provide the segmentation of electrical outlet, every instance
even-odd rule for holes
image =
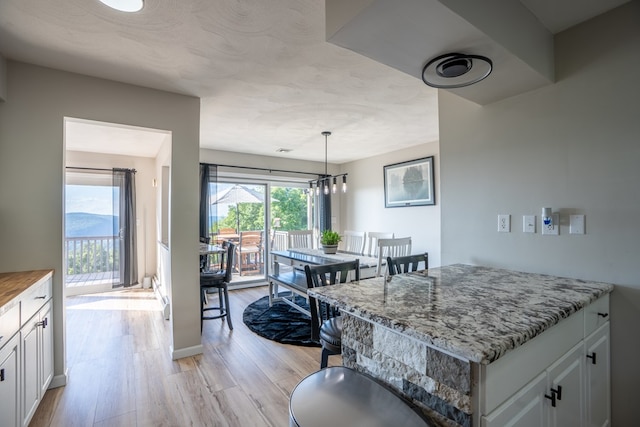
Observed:
[[[510,232],[510,215],[507,215],[502,214],[498,215],[498,232],[506,232],[506,233]]]
[[[536,219],[535,215],[524,215],[523,218],[523,232],[526,233],[535,233],[536,231]]]
[[[557,214],[552,214],[552,224],[550,225],[545,225],[543,222],[541,225],[541,231],[542,235],[559,235],[560,222],[559,221],[559,214],[555,213]]]

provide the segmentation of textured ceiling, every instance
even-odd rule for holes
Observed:
[[[201,101],[201,147],[310,160],[324,160],[324,139],[319,133],[325,129],[334,132],[329,139],[329,162],[341,163],[427,142],[438,141],[437,92],[423,84],[420,79],[325,41],[325,1],[309,0],[234,1],[230,0],[146,0],[142,12],[125,14],[111,10],[97,0],[0,0],[0,53],[7,58],[59,69],[200,97]],[[530,9],[548,13],[552,5],[548,0],[522,0]],[[619,4],[624,0],[597,0],[597,4]],[[275,153],[278,148],[291,149],[290,153]],[[571,8],[563,7],[562,14],[572,15]],[[78,140],[92,138],[92,134],[82,134]],[[91,130],[86,125],[77,129]],[[561,0],[562,5],[573,0]]]

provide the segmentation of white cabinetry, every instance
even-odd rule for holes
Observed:
[[[4,301],[0,308],[0,427],[27,427],[53,377],[53,334],[51,297],[52,293],[52,272],[31,272],[15,273],[17,285],[6,292],[13,292],[16,296]],[[5,276],[4,280],[11,285]]]
[[[497,361],[495,366],[490,365],[481,373],[484,377],[481,388],[483,406],[480,425],[484,427],[527,426],[581,427],[586,426],[609,427],[610,423],[609,330],[609,299],[607,294],[583,310],[571,316],[538,337]],[[555,361],[548,364],[549,353]]]
[[[12,339],[5,343],[0,350],[0,426],[10,426],[14,427],[19,426],[20,403],[19,396],[20,387],[19,378],[19,354],[20,342],[17,334]]]
[[[610,426],[610,365],[609,342],[609,323],[603,325],[585,340],[585,351],[587,358],[585,362],[586,370],[586,421],[585,425],[590,426],[605,427]]]
[[[22,426],[28,425],[51,381],[53,374],[53,364],[51,314],[51,303],[49,302],[31,318],[27,322],[21,329],[22,347],[22,370],[23,374],[22,389]]]

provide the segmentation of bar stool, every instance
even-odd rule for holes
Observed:
[[[206,320],[226,318],[229,329],[232,331],[233,327],[229,311],[228,284],[230,283],[232,276],[233,262],[235,247],[233,243],[227,242],[226,266],[224,270],[214,271],[205,271],[200,273],[200,287],[201,309],[201,333],[203,326],[203,321]],[[213,289],[218,289],[218,306],[210,307],[206,307],[207,292]],[[220,314],[209,316],[205,316],[206,311],[218,310]]]
[[[325,427],[329,425],[340,427],[347,426],[386,427],[391,426],[414,427],[423,427],[431,425],[400,397],[369,377],[349,368],[341,366],[322,369],[304,378],[291,392],[289,408],[290,418],[290,427]]]

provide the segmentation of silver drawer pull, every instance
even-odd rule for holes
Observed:
[[[609,314],[607,313],[598,312],[597,315],[603,318],[609,317],[608,316]]]
[[[46,299],[47,295],[42,295],[44,296],[37,296],[33,299]]]

